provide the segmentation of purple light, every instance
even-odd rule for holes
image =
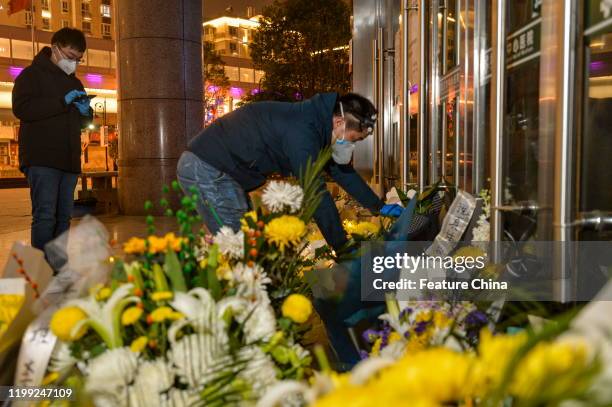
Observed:
[[[209,85],[207,89],[207,91],[211,93],[215,93],[219,91],[220,87],[218,86],[213,85]]]
[[[594,61],[589,64],[589,66],[591,71],[598,71],[602,70],[605,66],[605,63],[602,61]]]
[[[261,93],[261,89],[257,88],[251,90],[251,95],[256,95],[260,93]]]
[[[414,84],[414,85],[410,87],[409,92],[411,94],[418,92],[418,84]]]
[[[244,93],[243,89],[238,87],[230,87],[229,93],[233,98],[237,99],[241,98],[243,93]]]
[[[101,84],[103,80],[102,75],[98,74],[93,74],[89,73],[85,75],[86,80],[89,82],[97,84]]]
[[[10,66],[8,70],[9,70],[9,74],[14,78],[18,76],[22,71],[24,68],[22,67]]]

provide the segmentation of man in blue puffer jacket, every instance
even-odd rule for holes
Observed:
[[[220,118],[193,138],[179,160],[177,171],[179,183],[185,191],[193,185],[198,189],[202,198],[198,209],[210,231],[215,234],[223,224],[236,230],[240,229],[240,218],[249,208],[248,192],[262,186],[268,176],[276,173],[285,176],[303,173],[309,159],[314,162],[321,150],[332,145],[333,157],[325,169],[335,181],[361,204],[374,213],[395,214],[400,208],[384,204],[350,165],[354,143],[367,137],[372,132],[376,117],[376,110],[370,101],[359,95],[351,93],[341,96],[335,93],[316,94],[312,99],[297,103],[273,102],[251,103]],[[339,215],[329,192],[325,191],[314,217],[326,241],[337,251],[347,243],[346,234],[342,227]]]

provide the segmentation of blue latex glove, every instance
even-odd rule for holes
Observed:
[[[86,95],[86,92],[78,90],[74,89],[76,90],[72,90],[65,95],[64,97],[64,101],[66,105],[68,105],[72,103],[78,98]]]
[[[82,116],[89,116],[90,112],[90,105],[89,100],[85,100],[87,101],[78,101],[74,102],[74,104],[77,108]]]
[[[395,217],[399,217],[403,213],[404,209],[403,207],[397,204],[385,204],[380,210],[380,214],[384,216]]]

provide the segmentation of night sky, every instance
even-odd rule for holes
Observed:
[[[255,14],[259,14],[266,5],[273,3],[273,0],[226,0],[222,1],[216,0],[204,0],[203,20],[205,21],[214,18],[228,14],[224,11],[228,6],[233,6],[233,15],[237,17],[246,17],[247,6],[255,6]]]

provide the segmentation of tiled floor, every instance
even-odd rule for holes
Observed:
[[[8,258],[10,249],[16,240],[24,241],[29,244],[30,240],[31,207],[29,195],[29,189],[22,188],[20,189],[0,189],[0,270],[2,270]],[[144,236],[146,232],[145,218],[137,216],[115,216],[103,215],[98,218],[108,230],[110,238],[122,243],[133,236]],[[159,217],[156,220],[157,233],[160,234],[177,230],[174,219]],[[81,219],[73,219],[73,225],[78,223]]]

